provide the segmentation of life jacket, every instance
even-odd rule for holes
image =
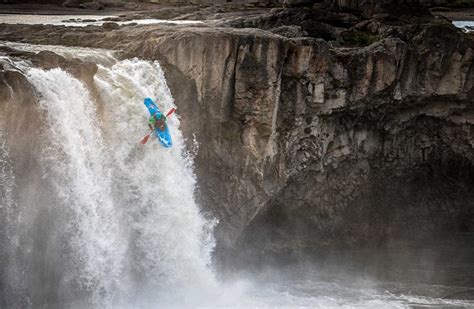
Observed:
[[[166,128],[166,117],[162,114],[161,113],[159,119],[156,115],[151,116],[149,120],[149,124],[153,125],[155,129],[160,129],[158,130],[164,131]]]

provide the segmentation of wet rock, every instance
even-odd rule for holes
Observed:
[[[49,51],[42,51],[35,55],[31,55],[30,58],[34,64],[41,67],[45,69],[62,68],[70,73],[79,79],[91,85],[93,84],[93,78],[98,69],[96,64],[89,62],[83,61],[76,59],[66,59],[61,56]]]
[[[77,78],[85,82],[89,85],[93,85],[93,78],[98,69],[95,63],[84,61],[77,59],[67,59],[51,51],[42,51],[38,53],[26,52],[13,49],[12,48],[2,47],[0,50],[0,55],[11,57],[24,59],[30,62],[34,65],[41,68],[46,69],[61,68],[73,75]],[[0,63],[4,70],[10,70],[12,69],[8,62]]]
[[[102,28],[106,30],[116,30],[120,28],[120,25],[114,22],[106,22],[102,24]]]
[[[17,71],[6,69],[2,69],[0,72],[0,96],[2,104],[0,104],[0,110],[5,107],[1,105],[5,104],[15,101],[20,104],[27,104],[31,102],[34,97],[34,91],[24,75]]]

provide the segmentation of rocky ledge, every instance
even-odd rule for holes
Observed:
[[[224,260],[253,261],[271,257],[292,257],[296,253],[314,254],[324,248],[382,247],[392,239],[415,238],[421,241],[431,235],[474,232],[474,151],[474,94],[473,37],[456,28],[444,17],[436,17],[417,3],[415,12],[410,0],[390,13],[384,6],[360,7],[345,9],[323,4],[297,8],[280,8],[233,15],[225,11],[224,18],[193,26],[140,26],[72,28],[45,26],[4,25],[0,29],[0,39],[33,43],[109,48],[119,50],[121,57],[139,57],[159,60],[165,69],[169,85],[181,113],[183,133],[191,140],[194,133],[201,146],[195,158],[201,205],[221,220],[217,231],[219,256]]]

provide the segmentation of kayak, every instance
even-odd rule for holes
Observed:
[[[172,142],[171,135],[170,135],[168,126],[167,124],[165,130],[160,130],[157,128],[155,129],[155,133],[159,141],[165,148],[169,148],[172,146]],[[162,113],[155,104],[151,98],[145,98],[144,101],[145,106],[148,108],[150,115],[151,116],[155,114],[157,112],[159,117]]]

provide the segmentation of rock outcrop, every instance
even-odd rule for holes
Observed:
[[[0,39],[120,49],[122,57],[136,56],[161,61],[180,112],[184,134],[191,140],[194,134],[201,145],[195,159],[201,204],[219,218],[218,238],[221,251],[245,261],[283,252],[311,252],[324,247],[378,246],[392,238],[416,235],[421,238],[436,232],[472,232],[474,228],[474,197],[470,189],[474,179],[473,39],[442,19],[437,19],[426,13],[422,19],[407,15],[397,20],[385,15],[367,19],[364,12],[332,12],[320,17],[320,8],[269,11],[261,16],[249,16],[218,22],[219,26],[169,26],[123,27],[110,31],[95,26],[70,32],[65,27],[29,26],[7,26],[0,29]],[[264,29],[235,29],[250,25]],[[287,16],[284,22],[271,16]]]

